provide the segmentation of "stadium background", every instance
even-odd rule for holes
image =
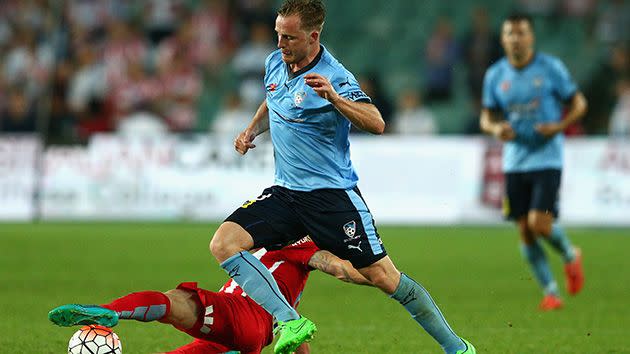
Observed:
[[[630,232],[630,58],[628,52],[630,9],[629,1],[562,0],[482,1],[329,1],[323,42],[360,80],[389,123],[386,136],[373,137],[357,132],[351,137],[363,192],[370,205],[388,249],[402,269],[414,275],[431,290],[454,327],[487,353],[630,353],[628,299],[630,287],[623,279]],[[183,280],[198,280],[209,289],[219,288],[225,278],[207,252],[207,243],[222,216],[272,182],[272,161],[268,140],[243,159],[232,152],[231,142],[262,98],[260,86],[263,59],[274,47],[273,22],[277,1],[166,0],[144,1],[100,0],[0,1],[0,221],[0,353],[62,353],[73,330],[52,327],[44,318],[48,309],[65,302],[101,302],[140,288],[166,290]],[[562,211],[575,241],[585,249],[588,283],[584,294],[568,301],[565,310],[550,315],[535,312],[539,293],[517,251],[515,229],[502,222],[498,207],[502,182],[497,165],[501,147],[478,135],[477,121],[480,86],[484,69],[501,54],[496,37],[502,17],[516,8],[534,15],[538,48],[563,59],[589,100],[589,114],[569,131]],[[312,348],[321,353],[366,353],[437,352],[437,348],[395,305],[372,290],[349,286],[315,274],[301,306],[322,328]],[[125,322],[116,328],[128,354],[169,350],[187,339],[169,328]]]

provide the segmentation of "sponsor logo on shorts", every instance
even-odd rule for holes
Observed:
[[[344,243],[347,243],[348,250],[353,249],[357,250],[362,253],[361,244],[362,241],[360,239],[361,235],[356,235],[356,221],[353,220],[343,225],[343,231],[348,238],[344,239]],[[357,242],[354,244],[352,243]]]
[[[258,201],[261,201],[270,197],[271,197],[271,194],[265,194],[263,195],[262,195],[253,200],[249,200],[242,204],[244,205],[240,206],[243,208],[247,208],[253,204]]]
[[[351,244],[349,244],[347,245],[348,249],[355,249],[362,253],[361,245],[362,241],[359,240],[357,245],[356,246]]]
[[[353,220],[343,225],[343,229],[345,233],[349,238],[353,239],[354,236],[356,231],[356,222]]]

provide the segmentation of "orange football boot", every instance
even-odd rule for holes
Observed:
[[[584,276],[582,262],[582,254],[581,249],[576,247],[575,249],[575,259],[571,262],[566,264],[565,267],[566,284],[568,293],[571,295],[575,295],[580,292],[584,284]]]
[[[557,296],[552,294],[547,294],[543,299],[539,306],[540,310],[545,311],[550,311],[562,308],[563,304],[562,300]]]

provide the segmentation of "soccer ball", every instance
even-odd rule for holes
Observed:
[[[80,328],[71,338],[68,345],[68,354],[122,354],[122,345],[117,335],[109,328],[98,325],[88,325]]]

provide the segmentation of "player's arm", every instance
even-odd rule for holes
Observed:
[[[385,129],[385,123],[379,111],[373,104],[364,102],[355,102],[344,98],[336,92],[329,80],[319,74],[311,73],[304,76],[307,84],[321,97],[327,100],[343,115],[357,127],[362,130],[375,134],[382,134]]]
[[[263,101],[257,110],[252,120],[246,129],[239,134],[234,140],[234,144],[236,151],[243,155],[250,149],[257,147],[253,142],[256,137],[269,129],[269,121],[268,108],[265,99]]]
[[[485,133],[493,136],[500,140],[504,141],[513,140],[515,137],[515,133],[509,123],[503,119],[502,113],[498,111],[492,110],[487,108],[483,108],[481,112],[480,121],[480,125],[481,131]]]
[[[554,123],[537,124],[536,129],[542,136],[550,137],[567,129],[572,124],[580,120],[587,110],[587,101],[584,95],[578,91],[571,99],[568,104],[566,113],[564,117],[560,122]]]
[[[308,265],[313,268],[333,276],[342,281],[362,285],[368,285],[372,286],[373,284],[356,270],[349,261],[343,260],[328,251],[322,250],[318,250],[310,259]]]

